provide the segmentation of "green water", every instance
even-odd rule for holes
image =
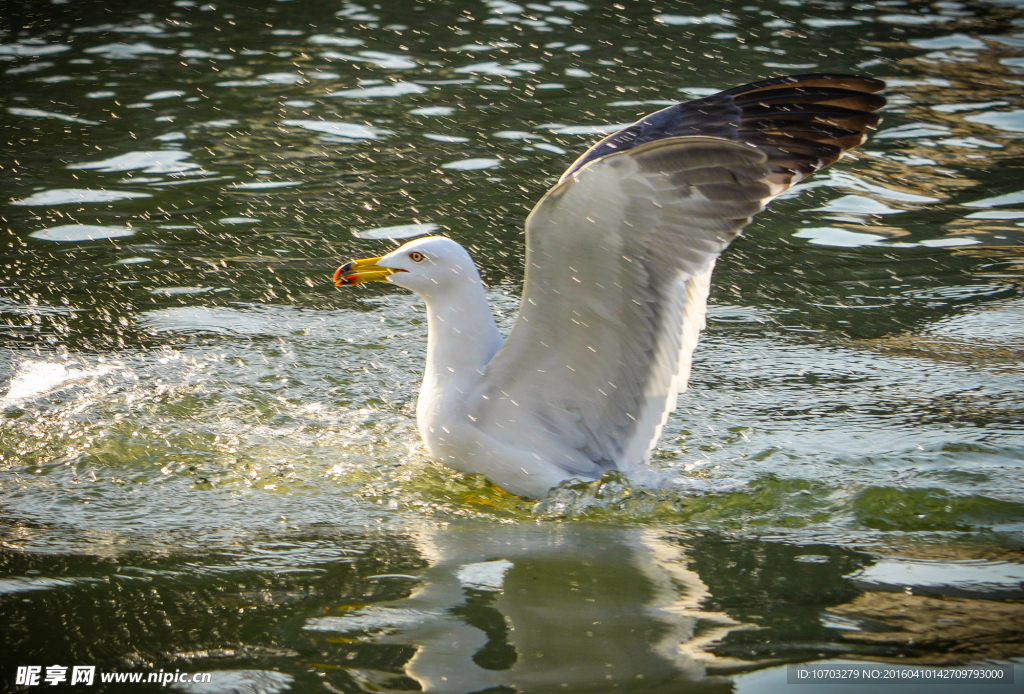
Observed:
[[[605,3],[405,2],[363,6],[339,2],[77,2],[10,2],[0,36],[0,182],[0,689],[15,689],[17,667],[95,665],[95,691],[134,691],[133,685],[100,683],[100,672],[211,672],[210,684],[174,686],[196,692],[722,692],[789,691],[784,664],[846,660],[925,665],[1019,662],[1024,655],[1024,243],[1024,8],[1002,2],[845,2]],[[528,210],[572,160],[601,134],[669,103],[767,76],[808,71],[858,72],[887,79],[885,121],[860,150],[773,203],[720,260],[689,387],[667,425],[652,462],[708,493],[654,493],[617,478],[560,487],[537,505],[429,462],[415,432],[415,399],[425,351],[424,309],[410,294],[384,286],[335,291],[329,278],[339,261],[386,252],[395,225],[450,235],[472,250],[504,330],[514,321],[523,268],[522,224]]]

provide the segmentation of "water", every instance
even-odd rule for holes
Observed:
[[[95,665],[98,672],[212,672],[209,685],[174,685],[194,692],[373,691],[783,691],[786,663],[847,660],[930,665],[1020,661],[1024,582],[1024,373],[1024,184],[1024,10],[1009,2],[729,2],[716,5],[482,2],[413,4],[175,2],[156,7],[110,0],[102,5],[34,3],[5,18],[0,293],[0,611],[4,640],[0,677],[10,688],[18,665]],[[652,493],[615,478],[560,488],[539,504],[509,497],[474,476],[456,474],[427,460],[413,423],[426,337],[422,306],[408,294],[382,285],[337,292],[328,280],[340,260],[385,252],[398,239],[438,231],[468,246],[479,263],[503,330],[514,320],[523,267],[522,222],[533,203],[598,135],[669,103],[769,75],[811,71],[866,72],[889,80],[884,123],[862,149],[771,205],[720,260],[690,386],[665,429],[653,462],[714,493]]]

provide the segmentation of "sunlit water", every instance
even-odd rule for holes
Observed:
[[[182,0],[157,6],[121,2],[45,4],[4,19],[0,234],[0,551],[1,681],[11,687],[17,665],[92,664],[104,670],[216,672],[206,691],[784,691],[784,663],[844,659],[941,664],[1020,659],[1024,616],[1024,373],[1024,10],[1012,3],[796,2],[685,4],[528,3],[209,3]],[[663,105],[766,76],[807,71],[863,72],[889,81],[884,124],[855,155],[790,192],[756,220],[720,261],[690,385],[665,430],[653,463],[691,481],[692,492],[651,492],[618,478],[560,488],[539,503],[520,500],[427,460],[413,422],[427,326],[418,299],[386,286],[336,292],[328,278],[339,260],[386,251],[394,240],[432,232],[450,234],[474,252],[503,329],[514,320],[523,267],[522,222],[530,207],[589,142]]]

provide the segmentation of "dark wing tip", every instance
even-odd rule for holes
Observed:
[[[757,92],[797,86],[802,88],[817,87],[837,88],[870,94],[885,89],[885,81],[876,78],[856,75],[833,73],[808,73],[766,79],[732,88],[718,93],[713,96],[736,96]]]
[[[662,139],[690,136],[710,136],[764,147],[770,164],[783,181],[788,170],[790,184],[837,160],[843,152],[862,143],[868,130],[877,126],[881,118],[875,112],[886,104],[886,99],[874,93],[885,88],[885,83],[877,78],[845,74],[813,73],[771,78],[735,87],[704,98],[674,105],[649,115],[630,126],[601,140],[572,164],[562,176],[561,181],[593,160]]]
[[[742,112],[736,136],[739,140],[753,145],[764,151],[779,183],[787,187],[838,160],[844,152],[864,143],[868,130],[876,127],[882,118],[875,112],[886,104],[886,99],[874,93],[885,87],[885,82],[875,78],[850,75],[820,73],[773,78],[735,88],[722,93],[733,99]]]

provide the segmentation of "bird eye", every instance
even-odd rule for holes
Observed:
[[[424,255],[419,252],[412,252],[409,256],[412,260],[416,262],[420,262],[424,259]]]

